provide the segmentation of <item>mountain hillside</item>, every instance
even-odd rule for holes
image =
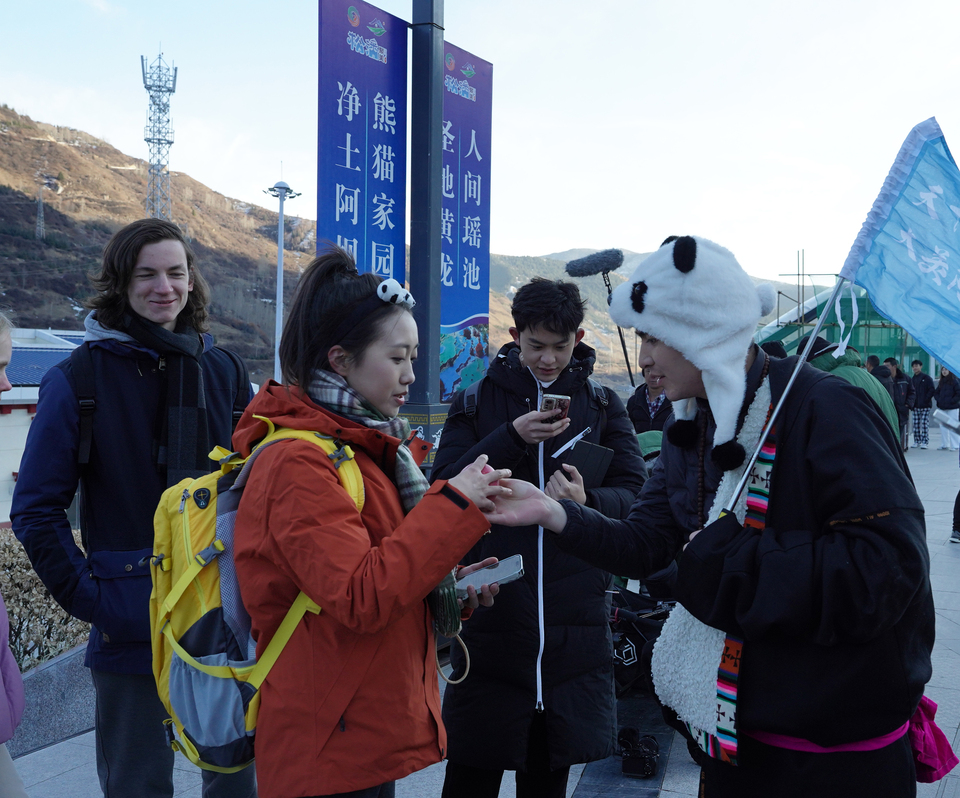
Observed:
[[[97,268],[100,252],[112,233],[144,214],[148,165],[81,131],[36,122],[4,105],[0,107],[0,305],[13,311],[20,326],[44,328],[82,329],[83,302],[93,293],[86,276]],[[171,177],[172,215],[191,239],[200,267],[212,288],[212,330],[218,341],[244,355],[259,382],[272,368],[278,213],[225,197],[182,173],[172,172]],[[316,247],[314,221],[285,216],[285,270],[292,273],[283,286],[288,301],[300,268],[308,263]],[[46,237],[36,240],[37,197],[41,187]]]

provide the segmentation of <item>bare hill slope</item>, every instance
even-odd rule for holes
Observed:
[[[100,252],[113,231],[144,215],[148,165],[83,132],[36,122],[3,105],[0,109],[0,304],[12,310],[21,326],[81,329],[84,301],[92,293],[86,276],[97,266]],[[272,355],[278,213],[227,198],[182,173],[171,173],[172,217],[185,229],[197,252],[199,263],[212,288],[212,330],[218,340],[248,358],[258,380],[265,376],[262,370]],[[315,248],[315,223],[309,220],[286,217],[285,267],[293,273],[285,285],[287,297],[295,285],[299,268],[308,262]],[[42,185],[46,238],[36,241],[37,192]]]

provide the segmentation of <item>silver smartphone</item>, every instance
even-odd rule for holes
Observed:
[[[498,584],[503,585],[516,580],[523,576],[524,572],[522,559],[522,555],[518,554],[502,560],[495,564],[473,572],[457,580],[456,585],[457,597],[463,599],[468,598],[467,585],[473,585],[479,594],[482,585]]]

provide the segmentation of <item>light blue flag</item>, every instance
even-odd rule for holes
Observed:
[[[913,129],[907,137],[883,186],[844,264],[840,276],[855,282],[866,289],[874,305],[880,313],[908,331],[922,346],[955,373],[960,374],[960,171],[949,150],[935,118],[930,118]]]

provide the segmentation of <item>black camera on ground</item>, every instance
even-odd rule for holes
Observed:
[[[655,776],[658,768],[659,752],[659,744],[655,737],[648,735],[641,736],[635,727],[622,727],[618,735],[618,745],[622,759],[622,775],[637,778],[647,778]]]

